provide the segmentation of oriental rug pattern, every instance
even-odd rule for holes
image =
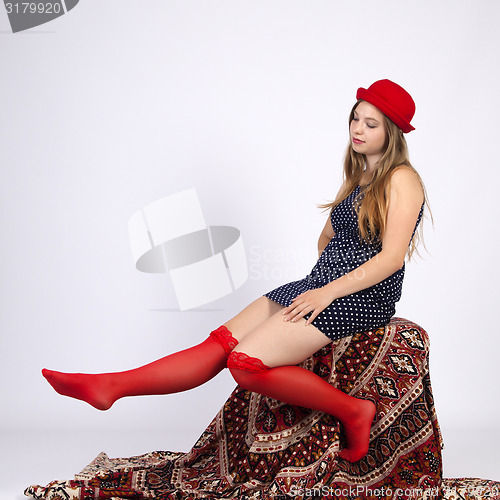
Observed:
[[[369,453],[361,460],[352,464],[336,457],[343,444],[343,433],[338,421],[330,415],[282,403],[237,387],[188,454],[158,451],[135,457],[110,459],[103,452],[73,480],[53,482],[46,486],[30,486],[24,493],[36,499],[54,500],[143,499],[228,499],[259,500],[318,497],[343,500],[391,498],[395,499],[436,498],[456,499],[499,498],[496,483],[479,480],[442,480],[441,436],[435,411],[429,375],[429,340],[425,331],[414,323],[394,317],[386,327],[357,334],[328,345],[302,364],[336,387],[354,396],[371,400],[376,404],[377,412],[371,432]],[[476,487],[481,489],[481,496],[474,496]]]

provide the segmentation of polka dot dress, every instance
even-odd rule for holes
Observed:
[[[328,244],[308,276],[301,280],[282,285],[264,295],[270,299],[284,306],[290,305],[293,298],[308,290],[319,288],[352,271],[381,251],[381,244],[368,244],[360,238],[357,216],[352,206],[361,189],[358,185],[352,193],[331,212],[331,222],[335,235]],[[395,312],[395,303],[400,299],[404,274],[404,264],[403,267],[378,284],[350,295],[335,300],[314,319],[312,324],[331,339],[335,340],[359,332],[377,328],[386,325]],[[422,205],[415,229],[419,224],[423,209]]]

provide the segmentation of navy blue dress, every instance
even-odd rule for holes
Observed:
[[[361,187],[357,186],[352,193],[333,210],[330,217],[333,230],[335,234],[324,250],[310,273],[304,279],[283,285],[264,295],[270,299],[284,306],[289,306],[295,297],[309,290],[322,287],[332,281],[350,272],[380,252],[381,243],[367,243],[360,236],[357,216],[353,206],[354,201],[361,191]],[[395,304],[401,297],[404,269],[404,264],[399,270],[378,284],[355,293],[335,300],[313,320],[312,324],[330,338],[334,340],[360,332],[377,328],[386,325],[395,312]],[[415,227],[416,229],[420,221],[423,210],[423,205]]]

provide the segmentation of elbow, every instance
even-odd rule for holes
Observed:
[[[394,268],[393,273],[398,271],[404,266],[405,262],[405,258],[403,257],[402,259],[398,259],[395,263],[395,264]]]
[[[405,262],[405,256],[397,258],[395,258],[393,260],[393,269],[392,273],[396,272],[399,270],[404,266]]]
[[[405,262],[405,258],[406,254],[402,255],[393,253],[387,253],[383,255],[384,261],[386,265],[390,276],[391,275],[396,272],[402,268]],[[380,253],[383,254],[383,252]]]

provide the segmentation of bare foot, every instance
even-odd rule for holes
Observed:
[[[376,412],[376,407],[371,401],[360,399],[357,408],[357,415],[347,421],[342,422],[347,439],[347,447],[339,452],[338,457],[351,462],[355,462],[361,459],[367,454],[369,447],[369,442],[371,426],[373,420]]]
[[[105,395],[110,392],[106,390],[106,381],[105,376],[99,375],[72,373],[65,373],[43,369],[42,374],[54,389],[59,394],[84,401],[96,408],[100,410],[106,410],[110,408],[116,399]]]

